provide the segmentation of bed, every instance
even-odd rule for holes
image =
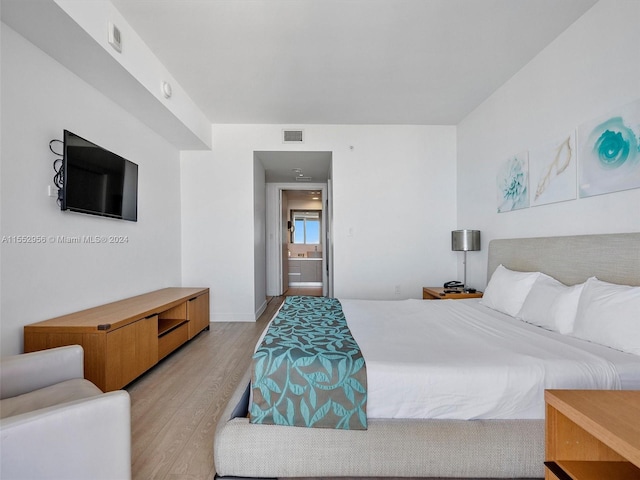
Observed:
[[[374,392],[370,392],[367,430],[341,430],[252,424],[247,417],[251,374],[250,368],[233,395],[217,427],[214,442],[214,459],[217,477],[269,478],[278,477],[427,477],[474,478],[540,478],[544,476],[544,423],[540,400],[541,387],[532,383],[527,387],[516,386],[539,400],[521,403],[516,409],[495,411],[496,400],[480,408],[472,401],[448,410],[436,406],[429,411],[432,418],[405,418],[414,414],[386,410],[384,403],[374,402]],[[517,272],[542,272],[567,285],[581,284],[594,275],[601,281],[615,284],[640,286],[640,233],[494,240],[489,244],[488,279],[498,270],[505,268]],[[592,388],[615,388],[640,389],[640,357],[535,326],[499,312],[486,316],[487,307],[474,300],[431,302],[414,301],[406,304],[410,310],[420,310],[425,303],[433,304],[432,308],[454,307],[461,322],[474,332],[465,341],[472,343],[475,335],[485,335],[467,316],[476,316],[495,333],[501,330],[501,321],[518,336],[520,326],[556,344],[553,350],[544,350],[539,361],[565,350],[605,360],[586,369],[604,370]],[[555,388],[577,388],[585,385],[559,375],[551,384]],[[372,307],[367,302],[345,301],[345,315]],[[494,374],[484,377],[483,382],[493,381]],[[362,334],[354,324],[354,338]],[[608,370],[612,365],[615,374],[612,378]],[[548,347],[531,346],[532,351]],[[376,359],[370,357],[367,363],[375,364]],[[458,340],[461,333],[451,333]]]

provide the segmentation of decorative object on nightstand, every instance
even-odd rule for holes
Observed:
[[[475,291],[473,293],[460,290],[459,291],[453,290],[443,287],[423,287],[423,299],[431,300],[442,299],[458,299],[481,298],[484,293]]]
[[[469,293],[474,293],[476,290],[468,288],[466,281],[467,251],[478,251],[481,249],[480,230],[468,230],[456,230],[451,232],[451,247],[452,251],[464,251],[464,257],[463,263],[464,267],[464,277],[462,291]]]

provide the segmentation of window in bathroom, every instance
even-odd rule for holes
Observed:
[[[297,244],[320,244],[321,218],[321,211],[317,210],[292,210],[291,214],[293,221],[294,229],[292,233],[292,243]]]

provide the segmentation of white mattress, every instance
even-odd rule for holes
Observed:
[[[484,307],[476,299],[426,301],[422,300],[378,301],[340,299],[351,332],[362,350],[367,366],[368,390],[367,417],[374,418],[505,419],[544,419],[544,388],[597,389],[640,389],[640,357],[545,330]]]

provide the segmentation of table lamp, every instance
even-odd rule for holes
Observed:
[[[468,291],[466,283],[466,277],[467,251],[478,251],[481,249],[480,234],[480,230],[456,230],[451,232],[451,247],[452,251],[464,251],[464,276],[463,287],[464,291]]]

